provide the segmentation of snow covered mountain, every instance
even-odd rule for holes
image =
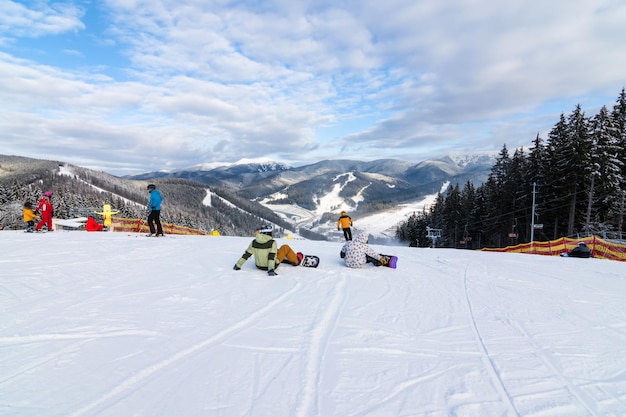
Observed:
[[[12,168],[0,176],[0,195],[6,194],[7,202],[0,204],[0,223],[21,225],[19,205],[23,202],[11,200],[11,185],[16,182],[26,187],[18,200],[24,198],[25,193],[33,192],[28,185],[42,183],[57,190],[58,213],[84,216],[102,206],[104,200],[117,206],[125,205],[124,214],[131,217],[142,217],[141,209],[145,204],[145,181],[156,181],[169,200],[164,216],[197,228],[210,230],[214,228],[227,235],[247,235],[261,222],[269,222],[288,233],[315,239],[341,239],[335,227],[338,216],[343,209],[354,219],[355,229],[368,232],[377,238],[392,239],[399,222],[430,204],[438,192],[444,191],[449,184],[463,184],[469,180],[476,184],[483,183],[490,171],[496,155],[480,155],[450,156],[417,164],[389,159],[372,161],[328,160],[300,167],[293,167],[268,160],[242,160],[235,164],[202,165],[178,171],[148,173],[138,176],[121,178],[55,161],[43,161],[20,157],[0,156],[5,166]]]
[[[210,186],[228,189],[243,198],[259,202],[281,216],[296,229],[302,227],[328,237],[336,236],[335,219],[342,210],[348,211],[355,220],[355,228],[367,227],[374,235],[389,238],[393,236],[396,225],[414,212],[423,209],[425,205],[430,204],[437,193],[444,190],[448,184],[464,184],[469,180],[478,185],[485,181],[498,153],[448,155],[442,158],[424,161],[417,164],[399,160],[385,159],[366,162],[351,160],[327,160],[299,167],[293,167],[265,160],[245,161],[235,164],[216,167],[202,166],[166,173],[149,173],[133,177],[137,179],[168,178],[183,178],[201,182]]]

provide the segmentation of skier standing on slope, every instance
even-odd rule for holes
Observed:
[[[344,244],[341,250],[340,255],[344,260],[347,266],[351,268],[362,268],[365,264],[370,262],[376,266],[385,265],[387,262],[386,258],[382,256],[372,249],[368,244],[368,235],[365,233],[359,233],[355,240],[351,240]]]
[[[25,202],[23,208],[23,219],[27,226],[25,231],[30,233],[34,232],[35,220],[40,218],[37,216],[33,210],[31,202]]]
[[[342,211],[339,219],[337,224],[337,228],[338,230],[343,229],[344,237],[346,241],[351,241],[352,239],[351,227],[353,224],[351,217],[347,215],[345,211]]]
[[[53,205],[51,200],[53,193],[50,191],[46,191],[43,196],[39,201],[38,205],[34,211],[41,214],[41,221],[36,225],[35,231],[39,233],[45,224],[48,231],[53,231],[52,216],[53,218]]]
[[[150,230],[149,236],[163,237],[163,233],[162,226],[160,220],[160,216],[161,204],[163,199],[161,194],[156,188],[155,184],[148,184],[147,189],[150,194],[148,206],[149,213],[147,220]],[[154,228],[156,223],[156,229]]]
[[[233,270],[240,270],[244,263],[253,255],[256,267],[262,270],[267,270],[269,276],[277,276],[275,269],[279,266],[281,262],[286,262],[295,266],[299,265],[303,257],[301,252],[296,253],[287,245],[283,245],[277,249],[277,244],[273,237],[273,228],[270,226],[263,226],[255,232],[256,236],[241,257],[234,266]]]

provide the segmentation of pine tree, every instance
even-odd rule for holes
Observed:
[[[618,142],[618,129],[615,122],[604,105],[600,111],[591,121],[592,152],[590,156],[593,182],[594,186],[592,192],[595,197],[592,201],[596,207],[597,223],[605,223],[611,215],[615,215],[621,201],[622,190],[621,175],[623,162],[619,159],[620,149]],[[586,223],[590,222],[592,213],[588,211]],[[595,226],[596,231],[605,230],[605,227]]]
[[[445,244],[455,248],[458,241],[459,232],[458,228],[460,224],[465,224],[461,216],[461,194],[458,182],[455,186],[449,186],[444,203],[443,216],[445,226],[442,231],[442,239]]]

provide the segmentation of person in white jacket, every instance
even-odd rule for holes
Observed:
[[[356,238],[345,243],[342,248],[340,255],[344,260],[347,266],[351,268],[362,268],[366,263],[371,262],[376,266],[385,265],[387,262],[386,258],[377,253],[377,252],[368,245],[368,235],[365,233],[361,233],[356,236]]]

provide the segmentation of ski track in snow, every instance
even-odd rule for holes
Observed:
[[[345,301],[345,279],[340,279],[332,289],[334,295],[324,315],[311,332],[311,340],[306,361],[306,367],[304,387],[304,394],[300,404],[296,409],[296,417],[305,417],[319,415],[318,404],[318,394],[320,390],[321,365],[324,361],[323,359],[325,349],[329,341],[329,335],[339,319],[339,313]]]
[[[241,330],[260,318],[279,305],[292,294],[299,291],[302,286],[297,283],[293,288],[272,301],[267,306],[256,311],[243,320],[219,332],[212,337],[198,344],[192,346],[137,373],[132,377],[122,382],[116,387],[98,399],[78,410],[72,413],[67,417],[80,417],[97,408],[106,407],[107,403],[114,402],[116,398],[123,396],[128,392],[134,390],[138,385],[164,369],[205,349],[209,348],[213,345],[231,335]]]
[[[483,362],[497,390],[507,406],[508,410],[507,415],[519,416],[510,395],[505,386],[489,353],[483,337],[478,327],[474,313],[468,290],[467,270],[470,265],[466,265],[465,271],[463,275],[463,282],[465,297],[472,329],[477,340],[482,357]]]
[[[626,289],[626,264],[599,260],[581,260],[465,251],[393,248],[400,258],[398,269],[368,267],[358,270],[347,269],[337,255],[341,243],[289,240],[291,248],[321,255],[321,265],[318,269],[281,266],[273,279],[248,261],[239,272],[231,269],[251,239],[222,237],[184,237],[158,240],[139,239],[121,234],[58,233],[27,236],[0,232],[0,249],[5,253],[0,278],[0,415],[23,417],[167,417],[172,415],[212,417],[465,417],[469,416],[572,417],[626,416],[626,311],[622,299]],[[37,264],[22,254],[38,253]]]

